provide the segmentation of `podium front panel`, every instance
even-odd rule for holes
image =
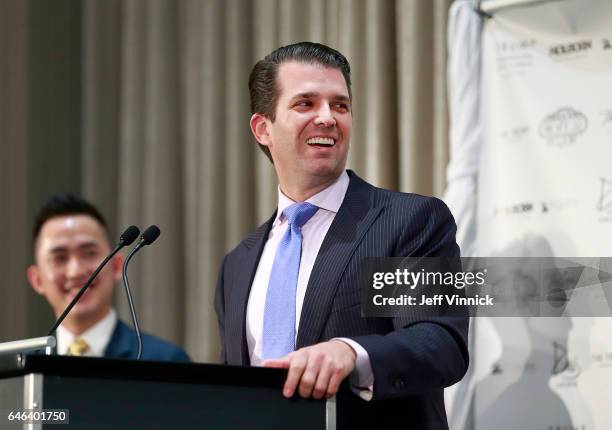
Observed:
[[[144,362],[87,358],[37,356],[15,362],[19,365],[0,365],[0,409],[13,409],[69,410],[69,429],[288,429],[335,429],[335,400],[328,401],[296,398],[286,400],[281,393],[286,372],[276,369],[268,369],[214,365]],[[26,427],[36,429],[58,429],[57,424]],[[5,428],[21,428],[13,425]]]

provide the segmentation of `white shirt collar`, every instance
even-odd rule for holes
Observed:
[[[90,351],[84,355],[89,356],[101,357],[103,356],[117,322],[117,315],[114,309],[111,309],[109,313],[101,320],[80,335],[79,336],[87,342],[90,347]],[[68,351],[69,346],[76,336],[62,325],[57,328],[56,334],[57,340],[57,352],[61,355],[66,355]]]
[[[345,196],[349,185],[350,179],[346,171],[344,171],[332,184],[307,200],[306,201],[322,209],[332,212],[337,213]],[[284,220],[283,211],[289,206],[295,203],[292,199],[283,194],[279,185],[278,190],[278,208],[275,220],[274,221],[273,226],[277,225]]]

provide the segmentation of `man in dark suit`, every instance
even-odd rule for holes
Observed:
[[[459,256],[455,238],[455,223],[447,207],[437,199],[394,192],[373,187],[345,168],[352,124],[349,64],[342,54],[324,45],[305,42],[280,48],[256,64],[251,73],[249,84],[252,110],[251,129],[260,146],[273,163],[279,180],[279,200],[277,213],[224,258],[217,287],[215,303],[222,341],[222,359],[225,363],[288,368],[288,375],[282,393],[289,398],[297,391],[303,397],[323,398],[336,394],[341,381],[350,376],[351,389],[366,401],[352,396],[354,419],[342,423],[345,428],[395,428],[436,429],[447,428],[442,389],[462,379],[468,364],[467,341],[468,319],[459,317],[362,318],[360,314],[360,265],[365,257]]]
[[[110,253],[111,247],[107,236],[106,223],[99,211],[88,202],[76,196],[68,194],[54,196],[39,209],[35,218],[34,233],[35,263],[27,269],[27,278],[34,291],[46,298],[58,318],[102,260]],[[57,330],[57,353],[63,354],[117,358],[137,358],[136,332],[118,319],[112,305],[114,283],[121,279],[124,256],[119,252],[111,259]],[[144,333],[142,359],[166,361],[190,361],[184,350],[168,342]]]

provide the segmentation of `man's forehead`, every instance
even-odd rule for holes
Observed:
[[[348,98],[349,93],[344,76],[340,69],[317,63],[313,63],[293,61],[288,61],[279,65],[278,74],[278,81],[282,95],[292,97],[302,93],[320,95],[320,87],[335,91],[335,96]]]
[[[102,244],[108,243],[105,228],[94,218],[85,214],[72,214],[53,217],[47,220],[42,226],[36,241],[35,246],[37,249],[42,247],[46,249],[56,248],[60,246],[77,246],[82,243],[100,242]]]

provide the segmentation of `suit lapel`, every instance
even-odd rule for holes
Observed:
[[[270,231],[275,215],[261,226],[242,243],[238,263],[240,266],[235,272],[236,276],[235,283],[232,288],[232,292],[228,309],[232,309],[237,318],[232,318],[227,322],[226,331],[226,339],[230,342],[226,345],[228,358],[230,362],[235,361],[229,357],[238,358],[243,365],[248,365],[250,361],[249,358],[248,347],[246,339],[246,312],[248,299],[252,282],[255,275],[259,260]]]
[[[360,179],[351,171],[351,181],[344,200],[322,244],[309,279],[302,309],[295,349],[317,343],[330,313],[333,299],[345,269],[351,258],[357,246],[382,209],[373,205],[372,198],[373,187]]]
[[[130,335],[130,330],[123,322],[118,319],[112,335],[103,357],[110,358],[131,358],[137,356],[137,350],[135,344],[135,335],[133,339]]]

